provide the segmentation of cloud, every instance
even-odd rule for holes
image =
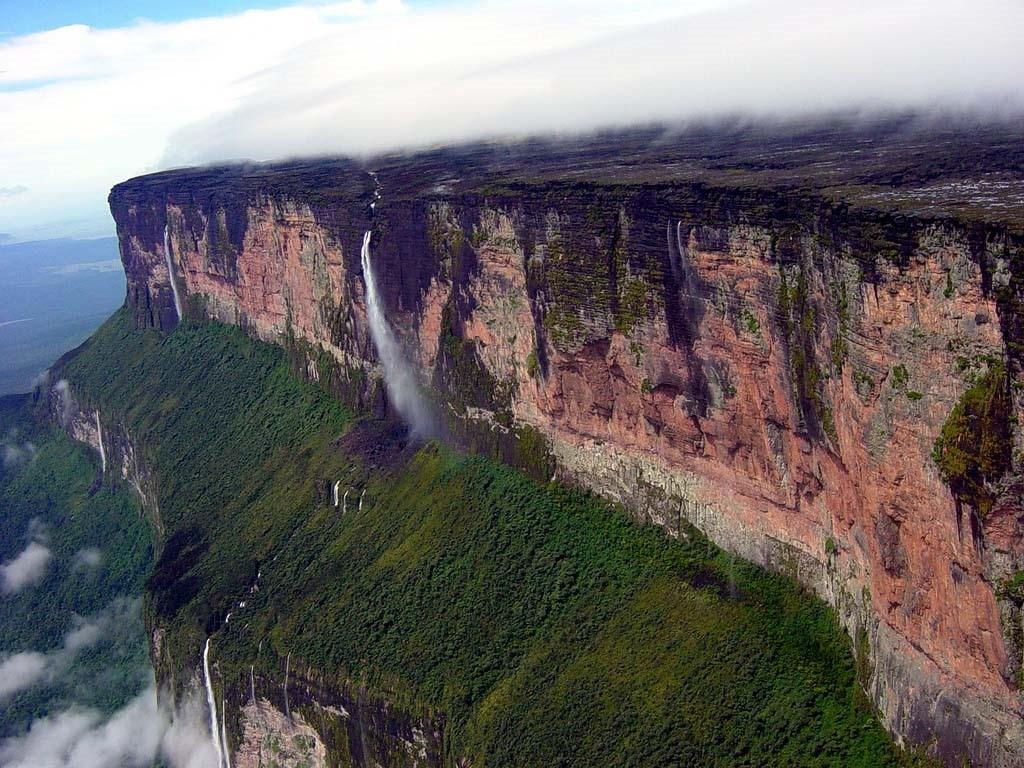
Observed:
[[[49,663],[46,655],[35,652],[26,652],[10,656],[0,661],[0,702],[15,693],[33,686],[48,675]]]
[[[28,187],[21,185],[17,185],[13,186],[0,186],[0,199],[10,197],[14,197],[28,192]]]
[[[1024,23],[1024,5],[1006,0],[867,0],[854,4],[841,0],[764,0],[704,7],[695,12],[644,2],[649,14],[628,16],[613,2],[550,4],[531,0],[432,7],[387,19],[372,19],[327,31],[324,37],[291,53],[286,60],[251,77],[244,97],[220,112],[175,133],[165,159],[170,165],[236,158],[265,159],[299,154],[373,152],[399,147],[545,132],[572,132],[619,125],[743,114],[771,118],[834,110],[908,108],[983,109],[1024,106],[1024,50],[1015,35]]]
[[[69,669],[77,656],[82,650],[93,647],[104,637],[131,623],[138,614],[141,604],[139,599],[117,598],[99,614],[88,618],[75,616],[72,629],[67,632],[61,647],[48,653],[29,651],[12,655],[0,660],[0,702],[28,688],[53,682]]]
[[[87,547],[78,551],[74,556],[73,567],[75,571],[91,570],[99,567],[103,561],[103,551],[96,547]]]
[[[824,110],[885,108],[1019,110],[1024,102],[1024,48],[1017,39],[1024,22],[1024,5],[1015,0],[645,0],[625,4],[615,0],[449,0],[413,6],[392,0],[289,7],[166,24],[143,22],[112,30],[75,26],[0,41],[0,168],[32,186],[0,209],[0,229],[16,232],[40,220],[101,215],[110,184],[160,166],[244,157],[262,159],[317,153],[356,153],[490,136],[573,131],[658,120],[672,121],[739,113],[767,117]]]
[[[173,714],[158,706],[155,690],[152,685],[107,719],[97,710],[73,707],[55,715],[35,720],[25,735],[7,739],[0,744],[0,764],[12,768],[103,768],[116,765],[126,768],[140,768],[151,765],[160,757],[173,768],[210,768],[217,763],[211,741],[204,730],[200,705],[193,700]]]
[[[11,443],[3,444],[3,464],[5,468],[12,468],[34,459],[37,452],[36,446],[28,440],[24,444]]]
[[[48,547],[37,541],[31,541],[24,550],[13,559],[0,565],[0,591],[5,595],[13,595],[28,587],[39,584],[45,576],[52,554]]]

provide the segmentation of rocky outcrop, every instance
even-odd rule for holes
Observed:
[[[418,716],[409,715],[382,698],[370,694],[363,688],[339,680],[326,684],[311,670],[290,670],[285,698],[284,680],[255,675],[248,690],[229,693],[238,714],[238,744],[231,740],[232,764],[241,768],[271,765],[307,767],[337,765],[365,768],[382,765],[410,768],[431,768],[443,765],[443,722],[428,713]]]
[[[45,407],[53,422],[60,425],[71,438],[94,449],[102,462],[94,489],[108,476],[112,482],[125,482],[133,489],[138,497],[143,511],[153,527],[158,541],[163,537],[163,528],[154,482],[136,443],[124,425],[117,421],[105,424],[101,411],[82,403],[64,378],[54,382],[44,381],[39,390],[44,398]]]
[[[955,763],[965,756],[982,765],[1012,766],[1024,759],[1021,676],[1022,504],[1018,470],[1024,242],[1008,223],[964,212],[906,215],[880,207],[853,208],[820,192],[775,184],[711,185],[676,171],[664,154],[619,172],[605,147],[589,171],[560,159],[555,147],[536,173],[530,163],[439,154],[377,160],[364,169],[343,161],[160,174],[120,184],[110,195],[128,278],[128,300],[137,324],[169,331],[177,321],[164,254],[164,226],[189,314],[242,325],[257,337],[292,348],[306,373],[364,404],[383,397],[367,323],[359,251],[363,231],[373,229],[372,252],[390,318],[425,388],[449,417],[450,434],[479,448],[489,443],[530,470],[553,465],[561,478],[594,490],[677,536],[692,522],[720,545],[757,563],[790,573],[833,605],[853,641],[865,684],[890,731]],[[252,755],[264,747],[252,734],[242,737]],[[265,705],[256,702],[244,719],[250,726]],[[1003,436],[990,423],[1010,424]]]

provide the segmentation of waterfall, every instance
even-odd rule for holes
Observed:
[[[288,693],[288,681],[290,669],[290,653],[288,653],[286,660],[286,668],[283,688],[286,713],[286,716],[290,722],[291,720]]]
[[[340,480],[336,481],[332,488],[332,504],[335,509],[339,506],[339,494]]]
[[[208,636],[205,645],[203,655],[203,667],[207,701],[210,717],[211,736],[217,756],[217,768],[223,768],[224,761],[217,720],[216,706],[209,665],[210,639]]]
[[[173,296],[177,317],[180,322],[183,314],[180,296],[170,250],[169,226],[165,225],[164,234],[164,251],[167,267],[169,274],[169,280]]]
[[[343,496],[342,503],[342,516],[346,515],[347,511],[347,498],[350,489],[347,489]]]
[[[221,738],[223,746],[223,752],[225,764],[225,768],[231,768],[231,763],[226,730],[226,698],[222,701],[221,722]]]
[[[400,346],[386,319],[370,261],[370,244],[372,232],[368,230],[364,235],[361,253],[361,260],[366,293],[366,304],[370,333],[384,372],[384,380],[390,400],[416,436],[427,437],[436,431],[427,405],[420,392],[412,369],[404,359]]]
[[[96,424],[99,450],[101,461],[102,473],[106,472],[107,463],[103,439],[103,435],[100,417],[100,413],[97,409],[95,413],[95,420]]]
[[[358,505],[357,513],[361,513],[362,511],[363,506],[363,502],[365,495],[365,488],[361,493]]]
[[[251,665],[250,670],[250,683],[251,702],[254,706],[256,702],[255,692],[254,681],[254,665]]]

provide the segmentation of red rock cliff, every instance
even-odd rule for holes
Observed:
[[[167,264],[175,270],[187,313],[233,323],[302,354],[309,376],[326,377],[342,396],[380,403],[379,374],[367,328],[359,250],[363,230],[373,229],[373,256],[392,323],[454,432],[475,445],[543,442],[560,476],[601,493],[676,535],[691,522],[728,550],[797,578],[833,605],[854,641],[865,685],[891,732],[955,762],[965,755],[982,766],[1023,764],[1020,580],[1024,559],[1017,460],[1021,335],[1019,301],[1024,242],[1014,228],[1013,211],[993,217],[961,208],[898,212],[895,201],[852,206],[818,182],[798,186],[774,175],[753,179],[694,174],[667,148],[639,153],[629,137],[593,142],[576,153],[559,144],[514,151],[480,148],[380,160],[363,167],[340,161],[160,174],[120,184],[110,195],[128,278],[128,300],[138,324],[169,330],[177,323]],[[536,453],[512,449],[509,458],[540,466]]]

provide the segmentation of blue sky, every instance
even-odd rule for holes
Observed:
[[[277,0],[113,0],[0,0],[0,37],[27,34],[72,24],[84,24],[95,27],[110,28],[127,25],[140,18],[162,22],[179,21],[196,17],[222,15],[257,8],[275,8],[289,3]]]

